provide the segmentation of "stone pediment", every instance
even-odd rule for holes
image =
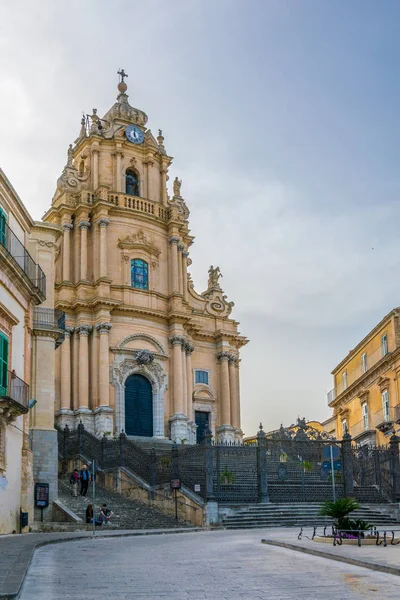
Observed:
[[[141,229],[135,234],[131,234],[123,238],[119,238],[118,243],[118,247],[122,249],[141,249],[158,258],[161,252],[150,239],[149,240]]]

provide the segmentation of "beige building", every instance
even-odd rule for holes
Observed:
[[[172,158],[167,154],[161,130],[156,138],[147,127],[147,115],[129,104],[123,71],[116,102],[101,120],[95,109],[88,119],[83,118],[78,139],[69,147],[67,163],[59,179],[51,206],[43,220],[62,233],[61,249],[56,255],[55,305],[65,313],[67,323],[65,341],[56,353],[56,415],[58,424],[75,428],[80,420],[90,432],[109,435],[125,431],[129,436],[163,438],[190,443],[201,439],[207,426],[221,441],[241,440],[239,368],[239,350],[248,341],[238,333],[238,323],[230,317],[232,306],[221,288],[219,267],[210,267],[207,291],[196,293],[188,269],[190,264],[189,251],[193,241],[189,228],[189,211],[181,192],[181,181],[174,179],[172,196],[168,194],[167,185]]]
[[[57,493],[57,456],[54,423],[54,397],[55,371],[54,367],[55,343],[61,336],[58,323],[54,323],[54,310],[50,306],[54,296],[51,284],[51,272],[55,271],[52,257],[59,232],[47,225],[37,227],[5,175],[0,168],[0,407],[0,534],[20,530],[20,509],[29,514],[29,522],[33,520],[34,504],[34,483],[44,481],[50,484],[50,496],[55,497]],[[50,292],[46,278],[46,273],[50,273]],[[51,436],[52,444],[47,447],[45,441]],[[43,263],[43,270],[38,263]]]

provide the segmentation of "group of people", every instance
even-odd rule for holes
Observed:
[[[93,476],[87,466],[88,465],[83,465],[80,471],[76,468],[73,471],[70,478],[70,483],[72,487],[72,495],[77,498],[78,494],[79,483],[80,485],[80,496],[86,496],[88,489],[89,481],[93,481]],[[113,514],[111,510],[107,507],[107,504],[103,504],[98,518],[95,518],[93,512],[93,504],[88,504],[86,511],[86,523],[95,523],[95,525],[109,525],[111,517]]]

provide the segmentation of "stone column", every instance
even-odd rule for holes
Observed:
[[[223,351],[218,354],[219,368],[219,388],[220,392],[219,403],[219,415],[220,425],[217,431],[220,442],[225,443],[230,443],[234,441],[234,429],[231,425],[230,395],[229,372],[228,362],[231,356],[230,352]]]
[[[182,387],[183,383],[182,360],[182,347],[185,342],[185,338],[181,335],[172,335],[169,341],[172,346],[173,362],[173,401],[174,413],[170,420],[171,424],[171,436],[172,440],[178,443],[188,439],[187,423],[189,419],[185,416],[184,411],[186,407],[184,404],[184,395]]]
[[[109,406],[109,335],[112,325],[111,323],[97,323],[96,328],[99,334],[99,406]]]
[[[174,335],[169,339],[172,346],[173,358],[173,393],[174,397],[173,399],[174,413],[183,414],[184,409],[182,383],[182,346],[185,342],[184,336],[179,335]]]
[[[151,171],[154,163],[150,160],[148,160],[147,163],[147,174],[146,172],[147,178],[147,198],[151,200],[152,199],[152,195],[151,176]]]
[[[100,265],[99,273],[100,277],[107,278],[107,227],[110,221],[109,219],[102,217],[97,222],[100,228]]]
[[[95,326],[99,334],[99,366],[98,370],[99,376],[99,383],[98,387],[99,391],[98,402],[94,412],[95,416],[95,431],[96,435],[102,435],[113,432],[113,411],[109,405],[109,333],[112,327],[111,323],[100,322]]]
[[[123,156],[122,151],[118,150],[115,152],[116,158],[116,191],[118,192],[122,192],[122,178],[121,161]]]
[[[74,327],[66,327],[63,342],[60,349],[61,355],[61,407],[60,414],[72,413],[71,406],[71,336],[74,331]]]
[[[178,279],[179,275],[178,262],[178,252],[179,236],[172,236],[169,238],[170,250],[170,263],[169,267],[170,277],[170,294],[174,293],[179,291],[179,284]]]
[[[87,241],[88,230],[90,226],[89,221],[84,220],[79,223],[79,226],[81,234],[81,243],[80,266],[80,280],[87,280],[87,260],[88,256]]]
[[[183,260],[182,253],[184,249],[184,245],[180,243],[179,243],[177,247],[178,253],[178,290],[180,294],[183,294]]]
[[[99,183],[98,175],[99,173],[98,166],[98,161],[99,153],[98,149],[94,148],[92,150],[92,155],[93,175],[93,188],[95,191],[98,187]]]
[[[63,246],[62,269],[62,277],[63,281],[70,281],[70,232],[73,228],[73,225],[70,223],[64,223],[62,227],[63,227]]]
[[[218,356],[219,365],[220,365],[219,371],[220,375],[220,425],[231,425],[230,404],[230,390],[229,371],[228,362],[230,358],[230,353],[226,352],[220,352]]]
[[[186,339],[182,344],[181,349],[182,373],[182,385],[183,407],[183,412],[189,419],[190,417],[188,410],[187,387],[187,379],[186,358],[186,354],[185,349],[186,343]]]
[[[188,289],[187,270],[189,253],[187,251],[183,251],[185,252],[182,252],[182,256],[183,278],[183,297],[184,301],[188,302]]]
[[[76,413],[92,413],[89,409],[89,363],[88,340],[89,335],[92,330],[92,325],[79,325],[76,329],[76,331],[79,336],[79,407]],[[91,422],[87,423],[87,420],[84,424],[86,428],[92,431],[93,427]]]
[[[236,383],[237,385],[236,366],[238,360],[237,357],[231,354],[228,360],[229,364],[229,374],[230,396],[230,407],[231,423],[235,428],[239,428],[240,426],[238,415],[239,410],[239,406],[237,390]]]
[[[165,206],[167,206],[167,189],[166,184],[167,180],[166,179],[167,175],[167,171],[166,169],[162,169],[160,170],[161,182],[161,187],[160,202]]]
[[[188,402],[187,410],[187,414],[190,420],[194,419],[193,418],[192,402],[193,390],[193,385],[192,362],[191,357],[193,350],[194,352],[194,347],[188,342],[186,342],[185,345],[186,364],[187,382],[187,404]]]

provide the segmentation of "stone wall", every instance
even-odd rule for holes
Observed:
[[[57,432],[54,430],[46,430],[32,429],[33,472],[34,483],[49,483],[49,507],[43,511],[44,520],[48,521],[52,521],[53,517],[53,511],[52,507],[53,501],[58,499],[58,449]],[[35,508],[35,520],[40,520],[41,516],[41,510]]]

